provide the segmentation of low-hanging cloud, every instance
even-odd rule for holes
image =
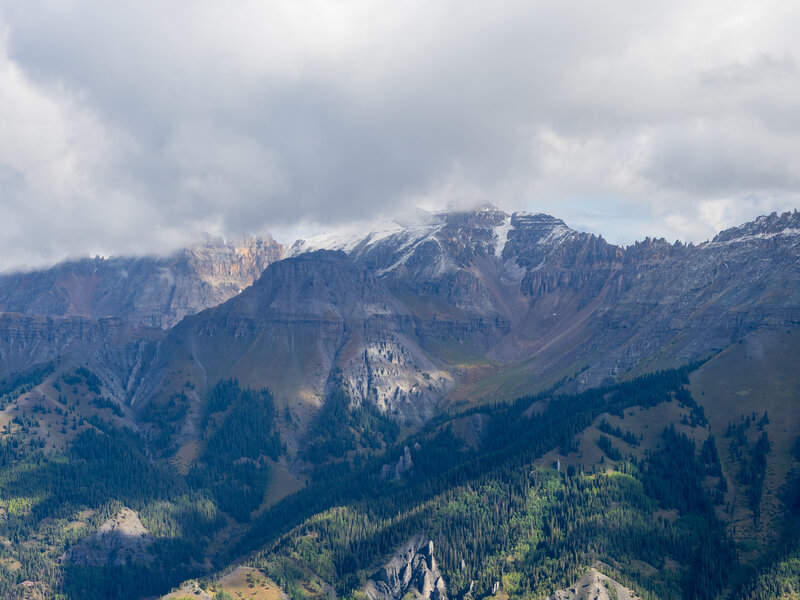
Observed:
[[[417,204],[433,209],[454,202],[491,201],[505,209],[545,211],[620,243],[655,234],[701,242],[718,230],[767,212],[797,207],[800,172],[800,8],[793,3],[672,2],[656,6],[629,1],[591,2],[325,2],[313,0],[227,5],[211,1],[136,2],[0,0],[0,186],[2,269],[45,264],[70,255],[163,252],[206,231],[228,235],[298,231],[387,216]]]

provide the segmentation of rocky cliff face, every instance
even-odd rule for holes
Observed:
[[[400,600],[410,593],[418,600],[446,600],[447,596],[446,586],[433,555],[433,543],[420,536],[416,536],[403,545],[392,558],[365,583],[363,591],[371,600]]]
[[[294,254],[323,243],[345,249],[355,262],[372,271],[412,312],[420,345],[434,353],[457,347],[459,352],[487,357],[504,365],[524,360],[531,379],[583,372],[576,386],[596,385],[607,377],[701,359],[757,328],[792,326],[800,323],[800,216],[797,212],[771,215],[721,233],[713,241],[696,246],[649,239],[625,248],[609,244],[599,237],[571,230],[562,220],[547,215],[519,213],[508,215],[489,206],[475,211],[435,214],[427,222],[410,227],[384,228],[357,240],[338,241],[330,238],[294,244]]]
[[[208,239],[202,244],[184,249],[169,257],[99,258],[64,262],[49,269],[30,273],[0,276],[0,312],[17,313],[31,316],[100,318],[113,317],[129,325],[162,328],[171,327],[185,316],[224,302],[251,284],[269,264],[281,258],[281,246],[268,236],[224,243],[221,239]]]
[[[333,384],[344,384],[354,405],[369,401],[385,412],[410,423],[419,422],[432,416],[438,400],[452,384],[452,378],[431,355],[422,349],[415,339],[413,314],[371,272],[339,252],[320,251],[281,261],[270,266],[253,286],[227,303],[183,321],[170,333],[169,362],[179,361],[190,354],[202,367],[205,385],[223,377],[235,376],[250,385],[270,388],[282,404],[320,406]]]
[[[602,337],[610,351],[590,367],[594,382],[604,372],[620,372],[636,367],[666,365],[703,358],[759,328],[794,327],[800,323],[800,215],[795,212],[761,218],[757,221],[722,233],[710,242],[697,246],[671,245],[661,241],[649,241],[626,249],[624,264],[606,301],[595,312],[597,335]]]
[[[404,446],[404,452],[396,462],[383,465],[380,472],[380,480],[399,480],[406,474],[412,471],[414,465],[409,446]],[[419,448],[419,444],[417,444],[417,448]]]
[[[127,325],[116,318],[91,319],[80,317],[60,317],[30,316],[13,313],[0,314],[0,375],[23,370],[34,364],[47,362],[68,354],[77,356],[86,361],[98,358],[111,369],[122,374],[130,373],[141,349],[164,334],[158,330],[144,330]],[[125,399],[125,393],[120,390],[120,399]]]

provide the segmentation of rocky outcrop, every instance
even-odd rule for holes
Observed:
[[[365,583],[362,591],[372,600],[400,600],[410,593],[415,599],[436,600],[447,600],[447,588],[434,557],[433,543],[422,536],[416,536],[401,547],[394,556]]]
[[[137,513],[127,508],[123,508],[120,512],[103,523],[94,534],[83,540],[71,548],[64,556],[64,560],[80,565],[98,565],[119,566],[143,562],[147,562],[152,559],[147,549],[154,539],[141,522]]]
[[[550,600],[633,600],[639,596],[633,591],[596,570],[592,567],[587,573],[567,589],[556,591],[550,596]]]
[[[413,468],[414,464],[411,455],[409,446],[405,446],[403,453],[397,461],[395,462],[383,465],[380,472],[380,479],[385,480],[398,480],[402,478],[404,474],[410,472]]]

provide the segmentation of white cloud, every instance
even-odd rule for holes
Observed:
[[[623,243],[651,234],[697,241],[760,213],[797,207],[800,172],[800,40],[800,8],[794,2],[675,2],[656,5],[620,0],[605,2],[403,2],[242,2],[233,7],[209,0],[106,2],[97,0],[0,0],[0,20],[6,32],[0,53],[0,119],[6,130],[0,138],[0,205],[5,214],[0,267],[44,263],[71,254],[162,251],[205,229],[226,234],[315,229],[407,210],[409,203],[435,207],[487,199],[509,210],[543,210]]]

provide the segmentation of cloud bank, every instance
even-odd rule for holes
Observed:
[[[504,209],[548,212],[621,244],[650,235],[701,242],[721,229],[772,211],[800,206],[800,6],[795,2],[752,3],[729,1],[650,3],[627,1],[462,1],[383,3],[363,0],[220,3],[200,0],[102,2],[98,0],[0,0],[0,270],[46,264],[71,255],[164,252],[206,231],[232,236],[270,231],[283,241],[299,233],[388,216],[415,206],[430,208],[490,201]]]

